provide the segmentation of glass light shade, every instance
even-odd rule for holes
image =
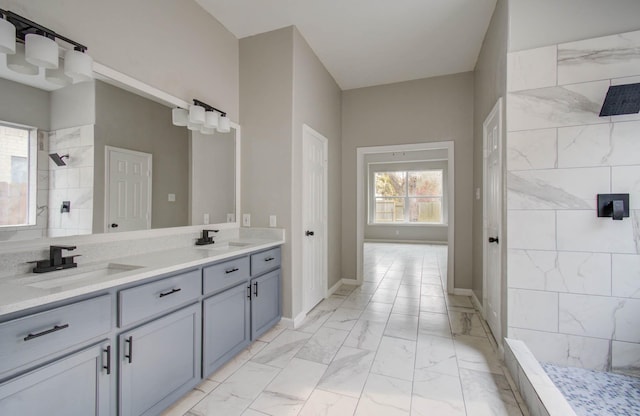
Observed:
[[[214,111],[206,111],[205,114],[205,119],[204,126],[208,129],[215,129],[218,127],[219,121],[218,117],[218,113]]]
[[[8,21],[0,18],[0,53],[9,54],[14,54],[16,50],[16,30],[15,26]]]
[[[74,83],[89,81],[93,78],[93,60],[91,56],[84,52],[73,50],[67,50],[64,55],[64,73],[72,79]]]
[[[230,122],[227,116],[220,116],[219,119],[219,123],[217,129],[217,131],[222,133],[226,133],[230,132]]]
[[[24,44],[20,43],[16,43],[16,53],[6,56],[7,67],[11,70],[15,72],[27,75],[37,75],[39,72],[39,68],[36,66],[26,61],[25,56],[25,48]]]
[[[199,126],[204,124],[205,120],[205,108],[201,106],[195,105],[191,105],[189,109],[189,118],[188,120],[190,124],[197,125]]]
[[[64,73],[62,65],[59,65],[58,68],[52,69],[45,69],[45,79],[49,82],[56,85],[63,87],[72,84],[73,80]]]
[[[53,69],[58,67],[58,45],[54,40],[47,37],[32,33],[28,33],[25,38],[25,54],[27,62],[46,69]]]
[[[201,133],[205,135],[212,135],[215,133],[215,129],[213,128],[209,128],[204,125],[203,125],[200,130],[200,134]]]
[[[172,119],[173,125],[178,126],[187,126],[188,122],[188,112],[186,109],[180,108],[174,108],[172,111]]]
[[[200,131],[203,125],[201,124],[197,124],[190,122],[188,122],[187,127],[189,130],[194,131]]]

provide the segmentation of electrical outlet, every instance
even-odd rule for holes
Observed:
[[[172,193],[171,193],[169,194],[168,195],[168,202],[175,202],[176,200],[176,195]]]
[[[277,223],[277,219],[276,215],[270,215],[269,220],[269,226],[272,227],[276,227]]]
[[[480,190],[480,188],[476,188],[475,192],[475,196],[476,200],[480,200],[481,195]]]
[[[250,227],[251,223],[251,215],[249,214],[243,214],[242,221],[242,225],[245,227]]]
[[[396,237],[397,236],[400,234],[399,231],[400,230],[395,230]]]
[[[235,214],[231,213],[227,213],[226,219],[227,223],[230,223],[235,222]]]
[[[205,225],[209,224],[210,220],[210,216],[209,213],[205,213],[203,216],[203,224]]]

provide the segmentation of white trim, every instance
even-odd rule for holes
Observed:
[[[466,296],[470,297],[473,296],[473,292],[471,289],[461,288],[454,288],[452,292],[448,292],[454,295],[461,296]]]
[[[111,152],[113,151],[146,158],[148,163],[148,184],[147,201],[146,230],[150,230],[152,221],[152,196],[153,158],[151,153],[142,152],[129,149],[106,145],[105,146],[104,154],[105,156],[105,166],[104,179],[105,177],[104,189],[105,193],[104,200],[104,228],[103,232],[107,234],[109,233],[110,213],[110,160]],[[115,234],[120,234],[116,232]]]
[[[279,322],[280,325],[283,326],[288,329],[294,329],[294,321],[290,318],[288,318],[282,317],[280,321]]]
[[[483,199],[482,204],[483,208],[482,221],[482,258],[483,305],[487,305],[488,288],[487,279],[487,248],[488,244],[487,221],[487,205],[488,201],[486,197],[488,185],[487,180],[487,122],[497,115],[498,121],[498,147],[500,166],[501,172],[503,168],[502,153],[503,138],[502,125],[503,113],[502,106],[502,97],[499,97],[494,106],[483,122],[483,145],[482,149],[483,165],[483,186],[482,190],[483,194]],[[497,311],[499,317],[498,322],[498,329],[499,333],[497,337],[493,334],[496,339],[502,338],[503,329],[502,326],[502,304],[503,300],[499,294],[500,304]],[[502,230],[503,213],[502,208],[502,201],[498,211],[500,218],[498,225],[498,237],[500,241],[504,242]],[[500,292],[502,292],[502,283],[504,278],[501,265],[499,265],[500,275]],[[487,323],[488,328],[487,311],[483,306],[482,311],[482,316]],[[501,178],[500,187],[500,195],[503,195],[504,184]],[[502,253],[500,248],[500,264],[502,261]]]
[[[299,328],[306,318],[307,314],[306,312],[301,312],[291,321],[294,329]]]
[[[403,240],[381,239],[365,239],[364,242],[379,243],[394,243],[411,244],[415,244],[438,245],[446,245],[449,244],[445,241],[440,241],[418,240]]]
[[[306,124],[302,125],[302,146],[301,148],[303,157],[301,169],[301,175],[306,175],[304,159],[306,138],[308,134],[322,143],[324,160],[323,161],[323,193],[324,195],[322,204],[323,230],[323,237],[322,258],[321,262],[322,266],[322,287],[326,288],[328,284],[328,202],[329,198],[328,189],[328,139],[324,136]],[[305,281],[303,277],[301,282],[302,288],[302,308],[305,315],[317,305],[305,305]],[[305,270],[304,259],[305,261],[304,248],[302,248],[302,259],[301,264],[303,272]],[[301,231],[305,227],[304,220],[304,213],[300,216],[301,226]],[[328,296],[325,289],[325,298]],[[302,247],[305,247],[303,242]]]
[[[366,154],[384,153],[396,151],[410,151],[434,149],[447,149],[447,169],[448,173],[447,188],[448,199],[447,210],[448,229],[447,284],[447,292],[452,293],[454,289],[454,251],[455,243],[454,238],[455,188],[454,141],[444,141],[442,142],[429,142],[401,145],[376,146],[370,147],[360,147],[356,149],[357,162],[356,187],[356,211],[357,215],[356,224],[356,274],[359,285],[363,280],[363,255],[364,229],[367,218],[365,202],[366,178],[364,171],[364,158]]]
[[[480,311],[482,317],[484,318],[485,315],[483,306],[482,305],[479,301],[475,293],[475,292],[472,291],[472,295],[471,297],[472,302],[477,310]]]

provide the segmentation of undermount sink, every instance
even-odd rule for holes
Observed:
[[[117,274],[141,268],[141,266],[137,266],[113,263],[109,263],[102,267],[83,272],[68,274],[64,276],[49,276],[42,275],[38,277],[38,280],[32,283],[27,283],[27,286],[43,289],[49,289],[65,285],[72,284],[78,281],[85,280],[101,279],[107,277]]]
[[[199,250],[216,251],[229,251],[240,248],[245,247],[251,245],[248,243],[237,241],[223,241],[221,242],[217,242],[213,244],[199,246],[195,247]]]

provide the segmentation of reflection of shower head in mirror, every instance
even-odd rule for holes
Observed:
[[[53,153],[49,154],[50,157],[54,162],[57,166],[66,166],[66,164],[63,159],[64,158],[69,158],[69,154],[62,155],[62,156],[57,153]]]

